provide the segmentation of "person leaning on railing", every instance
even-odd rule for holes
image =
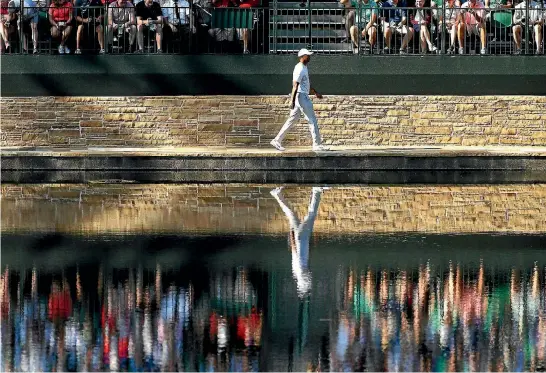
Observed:
[[[162,12],[160,4],[152,0],[144,0],[136,5],[137,29],[137,34],[138,46],[137,53],[143,53],[144,45],[144,30],[149,28],[149,31],[155,31],[157,49],[157,53],[162,53],[162,39],[163,35],[162,22],[163,24],[162,16]]]
[[[529,34],[533,35],[536,46],[535,54],[541,54],[543,50],[543,31],[546,14],[539,4],[532,0],[531,1],[527,0],[516,5],[513,17],[513,36],[516,46],[515,54],[519,55],[523,52],[521,47],[522,41],[522,37],[525,27],[529,27]]]
[[[109,4],[107,18],[108,22],[107,29],[108,45],[113,44],[114,32],[129,33],[129,45],[131,49],[135,41],[137,32],[135,16],[135,9],[132,3],[126,0],[118,0]]]
[[[102,24],[104,20],[104,10],[102,0],[75,0],[76,10],[77,34],[76,37],[76,49],[75,54],[81,54],[81,40],[84,33],[88,35],[90,34],[89,30],[92,29],[97,33],[100,49],[99,54],[105,54],[104,41],[104,29]]]
[[[464,22],[461,15],[460,6],[455,0],[448,0],[445,6],[445,11],[439,10],[440,17],[439,24],[440,36],[445,38],[444,33],[446,30],[449,35],[449,46],[447,49],[447,54],[454,54],[456,49],[456,39],[459,43],[459,54],[464,54],[464,47],[465,30],[463,24]]]
[[[33,54],[38,54],[38,21],[39,17],[38,12],[38,8],[35,2],[31,0],[24,0],[23,17],[19,14],[21,10],[21,0],[10,0],[9,5],[10,13],[12,13],[12,18],[16,19],[17,23],[18,29],[22,29],[23,45],[23,49],[26,54],[28,51],[28,37],[30,34],[33,44]]]
[[[354,24],[350,26],[349,30],[354,54],[359,53],[359,39],[358,35],[359,29],[362,29],[362,36],[364,44],[366,44],[372,54],[373,52],[373,48],[377,40],[377,31],[378,13],[377,11],[378,7],[374,0],[362,0],[358,1],[352,0],[350,5],[355,11]],[[347,7],[349,0],[340,0],[340,3]]]
[[[162,9],[163,19],[165,27],[169,28],[173,34],[175,34],[180,31],[182,35],[187,37],[191,34],[190,25],[190,6],[188,0],[167,0],[162,3]]]
[[[485,17],[486,13],[484,9],[484,4],[476,0],[469,0],[462,5],[461,12],[463,17],[464,23],[464,27],[468,36],[477,36],[479,35],[481,43],[481,48],[480,53],[483,55],[487,53],[486,46],[486,34]],[[462,46],[464,53],[464,45],[460,45]]]
[[[408,27],[408,13],[407,9],[399,9],[402,8],[407,8],[407,4],[405,0],[388,0],[390,1],[377,3],[381,8],[381,16],[383,20],[383,31],[386,45],[384,49],[384,53],[391,53],[391,45],[393,33],[395,33],[402,36],[402,42],[400,50],[400,54],[408,54],[408,43],[412,40],[414,33],[413,27]]]
[[[53,0],[49,8],[49,18],[51,25],[51,36],[54,38],[62,37],[58,48],[59,54],[69,54],[70,50],[65,45],[66,42],[72,30],[73,18],[73,6],[69,1],[61,0]]]

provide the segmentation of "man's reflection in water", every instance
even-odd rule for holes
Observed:
[[[294,212],[287,204],[282,195],[282,188],[276,188],[269,193],[276,199],[289,221],[290,229],[289,241],[292,254],[292,267],[293,275],[296,281],[298,294],[301,300],[311,291],[311,273],[309,270],[309,244],[322,193],[327,188],[321,187],[313,187],[307,215],[301,223]]]

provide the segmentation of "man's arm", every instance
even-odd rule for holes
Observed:
[[[323,96],[319,93],[312,87],[310,88],[310,92],[316,96],[317,98],[321,99]]]
[[[113,20],[112,13],[113,15],[112,8],[111,6],[108,6],[107,15],[108,21],[108,25],[111,26],[113,25]]]
[[[291,100],[290,109],[293,110],[295,106],[295,101],[297,92],[299,85],[300,84],[296,81],[293,81],[293,86],[291,94]]]
[[[50,7],[48,12],[49,18],[49,20],[52,26],[57,27],[59,26],[57,24],[53,17],[53,10],[50,5]]]

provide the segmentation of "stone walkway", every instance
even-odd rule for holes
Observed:
[[[423,157],[493,157],[497,156],[508,157],[546,157],[546,147],[537,147],[491,146],[487,147],[471,146],[450,146],[436,147],[432,146],[396,147],[372,146],[359,147],[341,146],[330,146],[328,151],[315,152],[309,147],[292,147],[283,152],[278,151],[271,147],[263,148],[223,147],[168,147],[146,148],[116,147],[93,147],[78,149],[10,147],[1,148],[1,156],[25,156],[82,157],[106,156],[135,157],[141,156],[209,157],[296,157],[301,156],[310,157],[337,156],[335,157],[353,156],[401,156],[410,157],[414,156]]]

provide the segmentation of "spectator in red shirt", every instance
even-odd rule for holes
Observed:
[[[238,30],[239,34],[239,39],[243,39],[243,48],[244,46],[243,52],[244,54],[248,54],[250,53],[248,47],[250,36],[250,30],[247,28],[243,29]],[[240,0],[240,3],[239,8],[246,9],[259,7],[259,0]]]
[[[66,42],[72,30],[73,12],[73,6],[69,1],[63,0],[53,0],[53,1],[49,8],[49,19],[52,26],[51,29],[51,36],[54,38],[61,36],[61,42],[59,48],[59,54],[69,54],[70,50],[65,45]]]
[[[209,30],[209,35],[219,42],[224,41],[233,42],[235,35],[235,29],[226,29],[214,28]],[[239,0],[212,0],[212,3],[215,8],[219,8],[238,7],[239,4],[236,2]]]
[[[13,14],[10,14],[8,9],[9,5],[9,0],[0,0],[0,34],[2,45],[1,47],[2,49],[6,48],[6,50],[10,48],[9,36],[15,28],[11,24]]]

